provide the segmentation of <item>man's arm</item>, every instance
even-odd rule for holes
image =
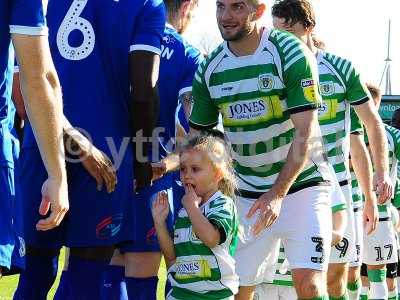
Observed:
[[[51,56],[46,36],[30,36],[18,34],[12,34],[12,39],[16,52],[20,70],[20,74],[21,90],[24,97],[26,111],[30,120],[40,151],[45,166],[49,177],[47,186],[48,198],[42,201],[43,208],[42,212],[46,212],[51,204],[51,215],[46,219],[39,221],[37,228],[41,230],[47,230],[59,225],[69,207],[67,189],[67,179],[65,167],[62,134],[62,101],[60,84],[53,64],[51,60]]]
[[[373,184],[372,173],[373,175],[372,165],[368,151],[363,139],[364,136],[359,134],[350,134],[350,148],[351,160],[352,166],[363,193],[365,197],[365,202],[364,211],[363,215],[364,225],[368,222],[372,222],[371,231],[366,233],[369,234],[376,229],[378,219],[377,200],[374,192],[373,191]]]
[[[135,51],[130,54],[130,67],[131,91],[131,117],[133,131],[137,138],[141,133],[144,138],[148,138],[152,137],[153,130],[158,119],[159,107],[159,101],[157,85],[159,70],[160,58],[158,54],[146,51]],[[136,139],[136,155],[135,162],[136,182],[138,189],[150,183],[152,178],[152,172],[150,164],[146,161],[152,145],[150,141]]]
[[[373,183],[373,187],[378,194],[378,202],[383,203],[392,198],[392,184],[389,175],[388,150],[388,146],[383,124],[381,119],[371,100],[368,101],[359,105],[354,105],[355,111],[365,126],[369,140],[372,157],[373,165],[375,172]]]

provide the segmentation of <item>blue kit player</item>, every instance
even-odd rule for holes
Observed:
[[[40,216],[32,212],[40,197],[43,174],[43,166],[38,157],[38,150],[32,138],[32,132],[27,127],[21,159],[21,188],[24,199],[26,254],[26,269],[20,278],[14,299],[45,299],[57,272],[57,259],[60,247],[64,244],[70,248],[68,274],[69,299],[100,299],[100,288],[103,269],[108,264],[113,251],[113,246],[122,241],[133,239],[126,227],[132,203],[133,179],[135,174],[139,187],[149,184],[151,177],[151,166],[149,162],[135,159],[148,155],[149,144],[141,139],[132,139],[136,134],[151,138],[158,111],[157,81],[162,37],[165,24],[165,10],[162,0],[103,1],[89,0],[61,0],[49,2],[47,16],[51,53],[63,87],[64,103],[64,115],[72,125],[77,127],[105,155],[112,159],[112,167],[116,170],[118,185],[101,191],[101,184],[84,165],[86,150],[81,151],[73,139],[65,141],[67,151],[76,155],[68,158],[67,166],[70,202],[70,210],[64,222],[57,229],[44,233],[35,231],[31,227]],[[136,141],[134,151],[131,140]]]
[[[33,230],[48,230],[59,225],[68,209],[67,181],[64,160],[62,154],[62,144],[59,139],[62,133],[62,102],[58,78],[51,60],[48,43],[44,9],[42,1],[32,0],[1,0],[0,5],[0,275],[11,267],[11,258],[15,243],[13,223],[15,218],[22,218],[14,214],[15,200],[14,159],[12,151],[16,149],[10,129],[13,127],[13,111],[11,101],[12,80],[14,65],[14,48],[20,65],[21,77],[21,85],[28,113],[43,160],[44,186],[44,199],[42,207],[46,212],[50,210],[51,214],[31,226]],[[38,210],[42,197],[40,193],[37,205],[33,208],[34,212]]]
[[[158,147],[153,147],[151,158],[152,162],[160,162],[168,168],[170,164],[175,162],[167,160],[167,155],[174,151],[176,143],[176,117],[180,115],[180,123],[184,123],[185,116],[179,108],[182,104],[186,108],[191,105],[191,91],[194,75],[202,59],[200,52],[187,43],[180,35],[188,26],[192,18],[192,14],[198,3],[198,0],[165,0],[168,18],[162,44],[159,84],[160,106],[160,113],[157,125]],[[174,204],[172,187],[174,182],[174,174],[168,174],[157,180],[154,180],[152,185],[136,192],[133,208],[134,216],[131,228],[134,232],[133,243],[127,243],[120,248],[120,252],[125,254],[124,260],[118,255],[114,255],[110,270],[105,278],[102,299],[122,299],[120,292],[120,284],[123,279],[123,262],[125,262],[125,285],[134,287],[134,297],[129,296],[129,299],[142,300],[155,300],[158,280],[157,276],[160,264],[161,256],[151,213],[152,200],[159,191],[166,191],[169,197],[172,213]],[[172,230],[173,218],[171,213],[169,221]],[[153,178],[158,176],[153,173]]]

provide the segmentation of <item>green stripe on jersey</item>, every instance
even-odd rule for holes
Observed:
[[[307,47],[291,34],[275,30],[270,31],[265,29],[258,50],[251,56],[237,57],[231,53],[225,42],[216,53],[200,66],[193,84],[193,92],[194,104],[190,121],[201,128],[215,123],[218,119],[218,115],[222,114],[224,128],[233,150],[234,165],[236,172],[240,177],[239,184],[240,189],[258,192],[265,192],[272,186],[286,161],[289,150],[294,138],[294,127],[289,114],[298,109],[317,109],[321,104],[321,98],[318,91],[318,69],[312,54]],[[295,181],[295,186],[310,180],[329,180],[327,164],[324,160],[320,145],[316,142],[310,150],[305,169]],[[312,173],[307,173],[312,167]]]
[[[324,138],[325,145],[329,160],[334,167],[339,182],[350,179],[350,171],[346,163],[349,157],[350,145],[349,137],[351,126],[350,104],[363,98],[367,97],[366,89],[350,62],[340,57],[319,51],[317,57],[319,71],[320,87],[323,100],[323,104],[319,111],[319,118],[322,134]]]
[[[238,233],[238,220],[235,205],[232,199],[224,195],[220,192],[217,192],[205,203],[199,208],[205,217],[219,228],[225,232],[226,240],[217,247],[211,249],[204,244],[196,235],[193,228],[185,208],[180,209],[174,228],[174,244],[176,259],[176,263],[169,269],[169,276],[173,289],[172,295],[178,299],[219,299],[220,296],[228,297],[236,293],[238,286],[238,278],[235,272],[235,267],[233,257],[237,245]]]

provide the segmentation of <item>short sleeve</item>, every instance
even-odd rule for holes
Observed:
[[[370,95],[367,88],[365,84],[361,81],[359,73],[349,61],[345,61],[344,66],[349,65],[345,70],[344,74],[346,83],[346,90],[345,99],[353,105],[358,105],[362,104],[366,102],[370,99]]]
[[[132,38],[130,46],[130,52],[139,50],[152,52],[160,55],[161,51],[161,43],[165,27],[166,18],[164,5],[162,0],[147,0],[145,4],[136,20],[134,28],[134,32]]]
[[[221,231],[222,230],[225,234],[226,239],[224,240],[232,239],[235,232],[235,226],[236,218],[234,204],[232,199],[223,197],[220,197],[210,203],[210,209],[205,217]],[[221,243],[225,242],[223,239]]]
[[[283,46],[284,63],[283,66],[283,77],[287,92],[287,107],[290,114],[318,108],[321,104],[321,98],[318,87],[318,72],[315,58],[298,42],[298,44],[290,47],[288,46]]]
[[[353,107],[351,107],[350,110],[350,123],[351,121],[350,129],[351,127],[350,132],[352,134],[363,134],[364,132],[363,126],[361,121],[358,116]]]
[[[12,3],[12,7],[10,23],[9,25],[11,34],[19,34],[40,36],[41,35],[48,35],[48,30],[46,26],[45,13],[47,8],[44,4],[48,1],[38,0],[13,0]]]
[[[186,62],[181,81],[179,87],[179,96],[187,92],[191,92],[192,90],[192,85],[193,79],[197,69],[198,69],[199,65],[203,59],[203,57],[199,51],[194,48],[190,47],[186,49]]]
[[[204,62],[199,67],[195,74],[192,87],[193,107],[189,122],[190,126],[191,127],[198,130],[203,130],[210,129],[214,127],[218,124],[219,111],[217,106],[213,102],[210,95],[204,76]]]

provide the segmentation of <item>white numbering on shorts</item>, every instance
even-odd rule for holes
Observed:
[[[341,242],[334,247],[339,251],[340,251],[339,258],[341,258],[345,257],[346,254],[348,249],[349,245],[348,239],[344,238],[340,241]]]
[[[323,263],[325,258],[324,255],[323,248],[324,250],[324,245],[323,238],[319,237],[312,237],[311,239],[313,243],[316,243],[315,250],[317,253],[321,253],[321,256],[319,257],[311,257],[311,261],[314,263],[321,264]]]
[[[384,249],[388,250],[387,257],[386,259],[389,260],[391,259],[393,252],[393,245],[391,244],[389,244],[384,246]],[[382,247],[374,247],[377,253],[377,256],[376,261],[382,261],[384,260],[382,251]]]
[[[80,60],[84,59],[90,55],[94,48],[95,42],[95,34],[92,26],[90,22],[80,16],[88,1],[89,0],[74,0],[71,5],[58,30],[57,35],[57,46],[62,57],[69,60]],[[79,31],[83,36],[83,40],[81,45],[75,47],[70,45],[69,40],[69,36],[73,30]]]

